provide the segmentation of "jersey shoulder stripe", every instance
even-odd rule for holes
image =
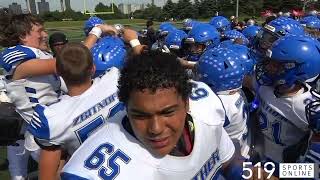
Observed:
[[[32,49],[25,46],[19,45],[11,47],[10,47],[6,49],[1,53],[0,60],[1,65],[7,72],[11,71],[13,65],[19,63],[23,62],[28,60],[37,58],[37,56],[35,52]]]
[[[37,138],[40,139],[49,140],[50,136],[50,132],[49,127],[48,120],[44,113],[45,109],[45,107],[39,104],[35,106],[33,115],[29,126],[28,127],[28,131],[32,134]]]

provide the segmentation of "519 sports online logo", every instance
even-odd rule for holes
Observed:
[[[253,177],[253,169],[256,167],[257,171],[255,176],[259,178],[257,179],[262,179],[263,177],[267,179],[269,179],[273,176],[279,177],[280,179],[283,178],[290,178],[294,179],[307,178],[320,179],[320,172],[319,170],[320,166],[319,164],[309,163],[280,163],[276,165],[275,163],[271,162],[267,162],[263,163],[259,162],[253,165],[253,163],[251,162],[243,162],[243,173],[242,178],[247,179],[249,179]]]

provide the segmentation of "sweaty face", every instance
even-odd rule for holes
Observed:
[[[170,153],[176,145],[182,133],[185,123],[186,116],[188,111],[188,100],[184,100],[177,92],[175,88],[169,88],[167,89],[159,89],[154,93],[147,89],[143,91],[133,91],[130,95],[127,108],[129,120],[135,135],[138,139],[153,155],[162,157]]]
[[[46,41],[46,37],[49,35],[45,32],[45,29],[43,25],[37,24],[33,24],[30,32],[26,34],[26,36],[22,38],[21,39],[22,44],[28,46],[40,49],[43,44],[44,38]]]

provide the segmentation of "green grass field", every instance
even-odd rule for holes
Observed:
[[[83,27],[84,21],[61,21],[59,22],[47,22],[46,21],[45,26],[49,34],[49,35],[55,32],[59,31],[65,33],[68,38],[71,42],[78,42],[82,40],[84,40],[85,36],[84,37]],[[108,24],[121,24],[125,26],[129,27],[137,31],[142,29],[145,28],[146,20],[140,19],[120,19],[116,20],[106,20],[105,22]],[[157,29],[160,23],[160,22],[154,22],[155,26]],[[181,27],[181,22],[176,22],[178,23],[175,23],[177,27]]]

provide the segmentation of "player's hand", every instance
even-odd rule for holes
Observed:
[[[182,58],[178,57],[177,59],[178,59],[182,66],[188,69],[195,69],[195,66],[197,64],[190,61],[187,61],[186,58]]]
[[[113,26],[105,24],[101,24],[96,26],[99,27],[102,31],[105,35],[106,34],[117,35],[118,33],[117,29]]]
[[[132,30],[133,29],[124,28],[123,31],[123,36],[122,34],[123,39],[127,42],[129,42],[134,39],[138,39],[138,35],[136,31]]]
[[[138,54],[136,55],[142,54],[147,51],[148,51],[148,46],[144,45],[139,45],[133,48],[133,50],[134,54]]]
[[[274,176],[270,176],[272,177],[268,178],[269,173],[265,172],[262,168],[257,167],[253,167],[252,170],[253,173],[251,178],[249,179],[252,180],[278,180],[280,179]],[[259,176],[259,172],[260,170],[260,174]],[[259,177],[260,175],[260,179]]]

